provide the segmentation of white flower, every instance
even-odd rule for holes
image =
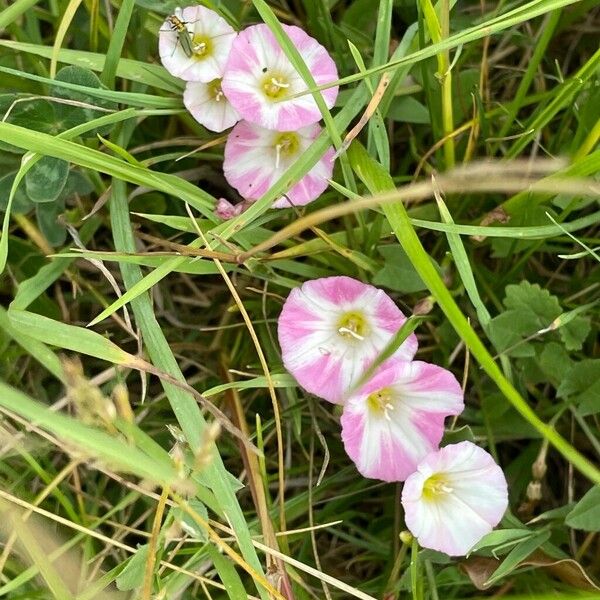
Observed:
[[[202,125],[208,129],[215,132],[221,132],[231,127],[240,120],[238,112],[231,105],[221,88],[221,79],[219,78],[207,83],[199,82],[187,82],[183,98],[184,104],[193,117]]]
[[[168,16],[159,31],[159,47],[160,59],[167,70],[173,75],[187,81],[209,82],[222,77],[232,46],[237,34],[231,26],[216,12],[202,6],[190,6],[182,9],[176,8],[174,15]]]
[[[464,555],[499,523],[508,505],[507,484],[503,472],[488,453],[471,442],[465,441],[460,443],[446,446],[424,458],[419,464],[415,473],[409,476],[404,485],[402,496],[406,525],[422,547],[438,550],[452,556]]]

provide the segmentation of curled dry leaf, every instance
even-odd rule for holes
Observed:
[[[555,559],[541,551],[537,551],[520,563],[519,567],[531,566],[545,568],[552,576],[573,587],[584,590],[600,590],[596,584],[587,574],[581,565],[573,559]],[[480,590],[487,590],[490,586],[485,584],[501,564],[500,560],[489,557],[472,557],[463,561],[459,565],[461,569],[470,579],[473,584]]]

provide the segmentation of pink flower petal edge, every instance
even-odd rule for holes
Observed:
[[[436,365],[420,361],[413,362],[393,360],[385,363],[359,391],[349,397],[345,403],[341,419],[343,440],[346,451],[363,476],[388,482],[403,481],[416,470],[419,461],[437,448],[444,434],[444,421],[447,416],[460,414],[464,408],[463,395],[460,385],[451,372]]]
[[[343,403],[348,390],[358,382],[364,372],[390,341],[407,318],[384,291],[346,276],[333,276],[309,281],[291,291],[284,305],[278,321],[278,335],[285,367],[307,391],[333,403]],[[405,360],[412,360],[417,348],[417,339],[412,333],[393,356]]]
[[[295,130],[318,122],[322,117],[312,95],[308,94],[294,98],[292,97],[309,89],[290,62],[267,25],[259,24],[247,28],[240,33],[234,43],[224,75],[223,88],[232,104],[245,120],[269,129],[284,131]],[[332,83],[338,79],[337,68],[326,49],[299,27],[283,25],[284,30],[298,50],[310,70],[317,85]],[[337,86],[322,91],[322,97],[330,109],[334,104],[339,90]]]

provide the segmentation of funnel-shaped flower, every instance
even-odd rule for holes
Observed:
[[[246,200],[256,200],[266,193],[294,162],[298,160],[322,130],[317,124],[297,130],[280,132],[266,129],[241,120],[231,132],[226,142],[223,167],[225,178]],[[301,180],[291,187],[283,197],[275,201],[273,207],[282,208],[305,205],[317,198],[327,187],[333,171],[333,149],[329,148],[319,161]]]
[[[499,523],[508,505],[507,484],[503,472],[488,453],[471,442],[465,441],[460,443],[446,446],[430,454],[420,462],[415,473],[409,476],[405,483],[402,495],[406,524],[421,546],[440,551],[452,556],[464,555]]]
[[[267,25],[259,24],[247,28],[241,32],[234,42],[223,80],[223,89],[233,105],[244,119],[267,128],[282,131],[296,130],[321,120],[321,114],[311,94],[295,98],[291,97],[308,89],[302,78],[292,65]],[[324,47],[298,27],[283,25],[284,30],[298,50],[318,85],[334,82],[338,79],[336,66]],[[321,91],[326,104],[330,108],[334,105],[338,90],[337,86]]]
[[[221,88],[221,79],[215,79],[209,83],[197,82],[188,82],[185,89],[183,97],[184,104],[188,110],[197,121],[209,130],[216,132],[221,132],[235,125],[240,119],[239,115],[226,98]]]
[[[386,362],[365,385],[346,400],[341,420],[342,428],[342,437],[346,451],[363,476],[388,481],[402,481],[415,471],[420,460],[438,447],[444,433],[444,421],[447,416],[460,414],[464,407],[462,390],[460,385],[452,373],[436,365],[418,361],[411,362],[394,360]]]
[[[343,403],[345,394],[358,382],[365,371],[392,339],[406,319],[402,312],[384,291],[346,276],[335,276],[308,281],[291,291],[285,303],[278,321],[278,334],[285,367],[307,391],[334,403]],[[417,339],[412,333],[393,356],[405,360],[412,360],[417,348]]]
[[[176,8],[174,15],[168,16],[159,31],[159,51],[161,61],[166,69],[173,75],[187,81],[209,82],[222,77],[232,46],[237,34],[231,26],[216,12],[202,6],[190,6],[182,9]]]

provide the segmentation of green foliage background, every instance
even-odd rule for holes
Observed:
[[[223,224],[212,213],[216,197],[236,198],[222,176],[223,139],[199,126],[182,107],[182,86],[158,61],[157,30],[178,3],[149,0],[0,0],[0,209],[3,213],[0,294],[0,512],[0,595],[9,598],[346,598],[597,597],[600,574],[600,457],[599,256],[600,8],[595,0],[468,1],[432,0],[205,0],[236,27],[266,21],[317,98],[310,73],[279,24],[299,24],[329,49],[339,67],[341,92],[331,113],[321,102],[325,129],[315,143],[272,189],[240,216]],[[305,394],[282,368],[275,323],[287,292],[307,279],[344,273],[385,288],[408,315],[418,306],[419,358],[450,368],[465,385],[466,411],[448,425],[446,444],[468,438],[487,448],[503,467],[509,481],[510,508],[501,525],[462,560],[412,546],[405,536],[398,486],[362,479],[342,449],[337,410]],[[270,203],[310,169],[328,145],[338,146],[366,108],[384,73],[391,81],[366,127],[338,161],[332,187],[302,212],[269,210]]]

